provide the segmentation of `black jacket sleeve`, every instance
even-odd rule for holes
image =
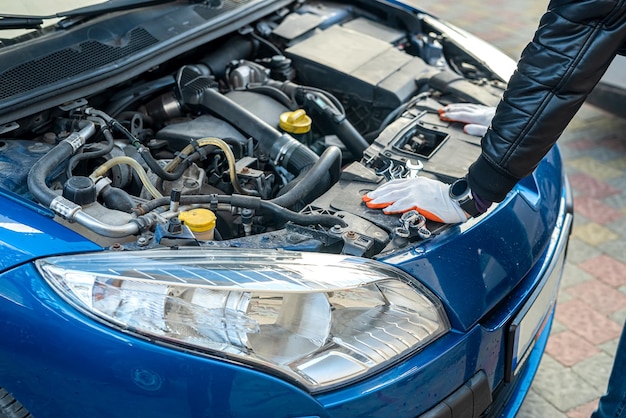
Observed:
[[[533,39],[524,50],[515,71],[499,104],[490,128],[482,139],[482,152],[480,158],[469,168],[468,179],[472,191],[485,200],[500,202],[519,180],[532,172],[539,162],[552,147],[591,91],[600,79],[615,56],[624,46],[626,35],[626,0],[552,0],[543,16]]]

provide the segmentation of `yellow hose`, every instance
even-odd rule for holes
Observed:
[[[107,161],[97,168],[94,171],[90,176],[94,182],[100,177],[107,173],[113,166],[124,164],[130,166],[138,175],[143,185],[150,194],[155,198],[159,198],[163,196],[153,185],[150,181],[147,174],[143,168],[137,161],[130,157],[126,156],[117,156]],[[210,137],[205,138],[201,138],[196,141],[198,145],[202,147],[212,145],[217,147],[224,152],[229,165],[229,173],[231,182],[235,190],[240,194],[249,194],[238,183],[234,155],[229,145],[224,141],[218,138]],[[182,161],[181,157],[177,156],[164,167],[165,171],[170,173],[174,171]],[[185,155],[192,153],[195,149],[194,145],[189,144],[180,152]]]
[[[235,190],[240,194],[249,194],[239,184],[237,177],[234,155],[229,145],[224,141],[218,138],[212,137],[204,137],[206,138],[201,138],[196,141],[199,146],[203,147],[208,145],[212,145],[217,147],[223,151],[229,164],[229,174],[231,182]],[[180,157],[177,156],[165,166],[164,170],[167,172],[171,172],[175,170],[182,160]],[[188,155],[194,151],[195,149],[194,145],[190,144],[185,147],[182,151],[182,154]]]
[[[155,198],[163,197],[162,195],[154,186],[150,181],[147,174],[141,165],[137,161],[130,157],[126,156],[117,156],[107,161],[93,171],[90,177],[94,182],[100,177],[107,173],[109,170],[115,166],[124,164],[130,166],[138,175],[143,185],[150,194]]]

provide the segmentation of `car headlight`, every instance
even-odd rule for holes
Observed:
[[[45,279],[72,304],[119,328],[207,353],[214,353],[271,370],[287,376],[313,391],[326,389],[366,375],[424,346],[449,330],[449,323],[439,300],[427,289],[405,273],[391,266],[363,258],[325,254],[254,250],[186,248],[130,252],[85,254],[49,258],[37,261],[37,267]]]

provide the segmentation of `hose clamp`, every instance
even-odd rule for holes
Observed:
[[[274,165],[280,165],[284,159],[286,155],[290,153],[291,149],[295,147],[300,145],[300,143],[291,137],[283,134],[283,138],[287,138],[285,142],[279,150],[274,160]]]
[[[75,214],[82,209],[81,206],[69,200],[62,196],[57,196],[50,204],[50,209],[52,210],[63,218],[69,221],[74,221]]]

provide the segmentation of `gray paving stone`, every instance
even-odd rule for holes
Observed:
[[[574,237],[571,237],[569,243],[567,257],[567,261],[566,266],[569,264],[578,264],[596,256],[600,255],[601,253],[596,247],[592,246],[578,238]]]
[[[564,167],[565,171],[568,176],[571,175],[576,174],[581,172],[578,168],[574,166],[567,163],[568,160],[573,160],[582,156],[584,156],[584,151],[583,153],[577,157],[573,156],[572,156],[566,159]]]
[[[565,289],[572,286],[594,279],[593,276],[576,265],[569,261],[565,263],[561,284],[561,288]]]
[[[580,119],[581,123],[594,120],[598,118],[605,118],[612,115],[608,112],[597,107],[589,104],[584,104],[579,111],[577,115],[577,119]]]
[[[610,319],[614,321],[619,324],[625,324],[626,320],[626,308],[625,308],[618,311],[617,311],[610,315]]]
[[[571,369],[563,366],[548,355],[544,355],[539,369],[535,377],[532,388],[551,404],[555,406],[559,411],[564,412],[588,403],[597,397],[598,390],[582,378]]]
[[[626,253],[625,249],[626,245],[625,240],[614,240],[608,241],[599,245],[598,249],[608,255],[626,264]]]
[[[562,157],[566,160],[566,173],[571,174],[581,172],[578,168],[571,166],[567,166],[567,160],[580,158],[586,156],[587,154],[586,150],[569,147],[561,145],[560,149]]]
[[[585,150],[584,154],[586,157],[590,157],[597,161],[605,163],[609,163],[615,159],[616,155],[615,150],[606,147],[602,147],[598,146]],[[581,132],[581,137],[589,139],[594,137],[593,129],[585,132]],[[595,138],[599,140],[602,138]]]
[[[583,195],[583,191],[572,188],[571,191],[572,196],[574,199],[578,197]]]
[[[616,209],[620,210],[626,207],[626,194],[622,193],[618,193],[606,197],[602,200],[605,204]],[[626,222],[624,219],[620,219],[620,220],[612,222],[611,224],[616,223],[615,227],[623,232],[622,233],[626,232],[625,225],[626,227]]]
[[[596,396],[601,396],[606,391],[609,376],[613,363],[613,357],[603,352],[601,352],[573,366],[572,369],[579,377],[595,387],[596,391]]]
[[[573,226],[584,225],[590,222],[588,218],[581,214],[582,213],[575,212],[573,222]]]
[[[562,287],[560,287],[558,292],[557,299],[557,303],[560,304],[564,303],[574,298],[571,294],[568,293],[566,288]],[[556,331],[551,331],[554,332]]]
[[[620,235],[622,239],[626,238],[626,215],[625,217],[606,224],[605,227],[609,229],[613,232]],[[621,209],[626,207],[626,195],[619,194],[620,202],[613,201],[614,197],[605,198],[604,202],[608,205],[616,208],[621,210]]]
[[[626,174],[624,175],[609,179],[607,179],[606,183],[618,190],[626,190]]]
[[[536,418],[541,417],[566,418],[567,416],[552,405],[541,395],[531,388],[525,399],[523,404],[515,418]]]
[[[617,348],[619,340],[619,338],[618,338],[611,340],[598,346],[602,351],[606,353],[613,358],[614,358]]]
[[[552,336],[552,334],[556,334],[564,331],[569,329],[559,322],[555,320],[553,320],[553,321],[550,333]]]

